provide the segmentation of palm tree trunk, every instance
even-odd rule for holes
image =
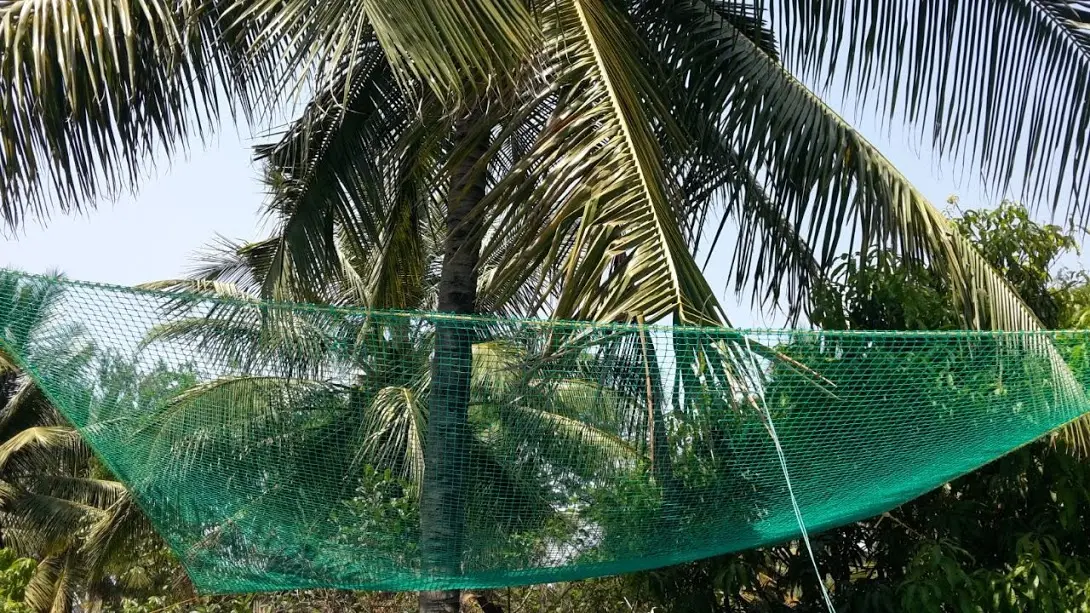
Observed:
[[[435,354],[433,358],[423,481],[421,495],[421,543],[424,572],[440,577],[452,577],[460,574],[465,537],[465,465],[468,437],[468,411],[474,330],[464,322],[438,321],[436,327]],[[482,236],[476,208],[485,195],[485,176],[476,166],[487,153],[488,141],[480,131],[473,132],[477,118],[469,117],[457,129],[457,142],[464,145],[470,137],[478,140],[467,148],[467,155],[454,166],[447,202],[444,260],[438,290],[438,310],[445,313],[468,314],[475,312],[479,260]],[[456,613],[460,607],[460,589],[422,592],[419,599],[420,613]]]
[[[0,371],[0,409],[6,408],[8,401],[15,395],[18,373],[14,370]]]
[[[6,411],[8,408],[8,403],[16,392],[16,385],[18,377],[18,372],[13,369],[12,370],[0,371],[0,411]],[[4,547],[6,534],[3,528],[0,528],[0,548]],[[0,417],[6,417],[1,415]]]

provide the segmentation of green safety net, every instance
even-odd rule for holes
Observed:
[[[0,344],[28,373],[130,491],[203,592],[230,592],[326,587],[383,590],[492,587],[577,579],[657,567],[778,542],[879,514],[1040,437],[1088,410],[1084,389],[1090,375],[1087,333],[848,332],[615,325],[344,309],[109,287],[5,272],[0,275]]]

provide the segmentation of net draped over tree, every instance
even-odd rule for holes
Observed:
[[[1086,332],[841,332],[616,325],[321,307],[97,285],[5,272],[0,299],[0,341],[124,484],[202,591],[231,592],[317,587],[395,590],[488,587],[567,580],[650,568],[792,539],[800,533],[787,483],[789,476],[807,530],[819,530],[882,513],[1076,419],[1087,407],[1083,390],[1090,381]],[[440,562],[423,559],[419,516],[436,326],[455,329],[472,343],[467,445],[454,466],[464,485],[465,539]],[[92,357],[75,362],[66,357],[78,350],[130,359],[138,371],[172,366],[196,374],[152,403],[110,393]],[[50,300],[47,316],[19,305],[28,288]]]

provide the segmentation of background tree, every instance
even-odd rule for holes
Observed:
[[[838,611],[1077,611],[1086,606],[1088,543],[1080,526],[1090,506],[1090,466],[1073,456],[1063,439],[1053,436],[1025,447],[893,511],[812,537],[815,552]],[[798,541],[631,577],[629,589],[669,611],[825,611],[807,552]],[[862,265],[856,257],[842,259],[835,275],[814,293],[813,321],[823,329],[892,330],[957,329],[962,323],[949,282],[928,268],[903,261],[890,253],[870,252]],[[1056,227],[1034,223],[1022,206],[1007,202],[992,210],[967,211],[953,222],[1040,312],[1041,320],[1067,325],[1077,319],[1085,287],[1070,282],[1079,276],[1058,269],[1060,258],[1075,247],[1075,238]],[[1084,342],[1075,336],[1058,344],[1081,382],[1088,376]],[[994,393],[995,381],[970,379],[948,393]],[[880,356],[868,355],[860,364],[844,359],[847,370],[880,369]],[[898,363],[914,358],[900,353],[892,358]],[[1013,372],[1003,385],[1018,385]],[[896,402],[897,389],[888,389],[890,402]],[[835,380],[835,368],[822,371]]]
[[[15,356],[48,355],[48,361],[37,361],[38,367],[76,372],[96,369],[96,389],[85,391],[81,402],[91,410],[105,412],[118,405],[155,403],[189,384],[193,375],[169,370],[161,364],[151,372],[142,374],[116,357],[96,350],[79,327],[55,324],[55,310],[62,291],[58,287],[24,285],[12,274],[0,274],[0,307],[6,327],[0,335],[0,374],[9,381],[0,409],[0,534],[3,538],[6,574],[12,583],[6,589],[9,600],[22,601],[30,610],[60,612],[120,606],[122,596],[141,597],[189,583],[125,488],[92,453],[89,447],[28,373],[21,371]]]

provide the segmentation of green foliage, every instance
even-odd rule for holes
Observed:
[[[31,613],[32,609],[23,602],[26,589],[34,574],[37,564],[33,558],[20,557],[13,549],[3,547],[0,551],[0,613]]]
[[[1066,447],[1045,440],[1026,447],[882,517],[819,536],[816,541],[819,563],[825,569],[844,569],[835,585],[839,611],[1085,611],[1090,549],[1081,526],[1090,508],[1090,465],[1073,457]],[[1048,326],[1072,322],[1073,296],[1086,290],[1074,283],[1056,280],[1057,259],[1077,244],[1057,227],[1033,223],[1023,207],[1004,202],[998,209],[967,212],[954,223],[1006,277]],[[836,291],[823,296],[843,327],[863,327],[880,320],[892,329],[946,327],[957,317],[946,287],[925,269],[893,265],[887,277],[846,268],[838,283],[848,308],[835,309]],[[960,381],[967,393],[991,393],[997,382]],[[1061,351],[1081,354],[1086,347],[1064,345]],[[881,297],[870,303],[853,297],[862,294]],[[812,597],[804,607],[820,607]]]
[[[812,537],[815,553],[839,612],[1050,612],[1090,610],[1090,541],[1084,527],[1090,519],[1090,464],[1076,457],[1061,440],[1038,441],[887,514]],[[733,556],[726,556],[637,576],[629,589],[648,595],[666,611],[824,611],[808,555],[799,542]],[[830,329],[939,329],[959,327],[960,314],[949,283],[924,266],[906,262],[889,253],[875,251],[841,260],[835,276],[814,291],[814,323]],[[1085,312],[1087,288],[1082,275],[1055,271],[1060,257],[1075,247],[1075,239],[1054,226],[1033,223],[1023,207],[1005,202],[998,209],[967,212],[954,223],[1007,278],[1046,323],[1063,326],[1078,323]],[[957,403],[957,395],[1007,394],[1019,384],[1017,373],[1008,372],[1003,379],[957,376],[928,390],[936,407]],[[916,360],[929,363],[928,355],[910,352],[893,355],[838,356],[845,374],[862,373],[869,385],[882,385],[880,378],[864,376],[867,369],[896,369]],[[1084,343],[1059,344],[1080,381],[1087,377]],[[821,357],[820,348],[794,347],[789,352],[802,362]],[[910,402],[889,389],[889,403]],[[822,372],[835,379],[838,371],[827,366]],[[944,380],[952,374],[935,364]]]
[[[343,501],[331,511],[331,519],[338,527],[338,532],[334,538],[336,543],[386,551],[399,551],[403,553],[402,565],[419,556],[419,508],[410,492],[415,488],[414,484],[395,479],[389,467],[380,473],[368,464],[364,469],[353,497]]]
[[[964,315],[956,307],[954,290],[949,279],[925,263],[906,260],[889,251],[873,250],[852,257],[842,257],[827,281],[814,289],[810,322],[824,329],[936,330],[962,328]],[[1055,329],[1066,323],[1076,323],[1075,304],[1088,287],[1080,273],[1055,270],[1058,259],[1077,248],[1076,240],[1056,225],[1034,223],[1025,207],[1005,200],[996,209],[972,210],[953,220],[953,225],[1015,290],[1048,329]]]
[[[1055,225],[1038,223],[1032,220],[1027,208],[1005,200],[996,209],[968,211],[954,221],[958,230],[969,239],[983,256],[1015,290],[1038,317],[1046,328],[1057,329],[1069,315],[1065,311],[1065,302],[1070,301],[1069,295],[1075,288],[1069,283],[1063,283],[1059,280],[1071,274],[1055,270],[1058,258],[1077,249],[1077,239]]]
[[[946,280],[923,265],[906,262],[889,253],[872,252],[861,258],[843,258],[830,280],[815,289],[810,319],[813,324],[824,329],[882,329],[887,330],[956,329],[961,327],[961,315],[951,307],[951,294]]]

